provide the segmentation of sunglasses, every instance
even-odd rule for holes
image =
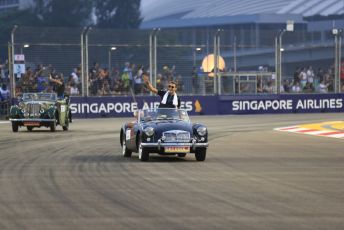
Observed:
[[[176,87],[172,85],[169,85],[168,88],[172,88],[172,89]]]

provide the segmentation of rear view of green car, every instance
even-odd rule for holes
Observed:
[[[55,131],[57,125],[61,125],[64,131],[67,131],[69,128],[69,123],[71,120],[71,115],[69,107],[69,98],[65,98],[61,100],[56,97],[58,96],[54,93],[24,93],[22,98],[19,101],[18,105],[11,106],[10,111],[10,120],[12,124],[12,132],[18,132],[20,126],[26,126],[27,130],[32,132],[33,128],[38,128],[43,126],[50,128],[51,133]]]

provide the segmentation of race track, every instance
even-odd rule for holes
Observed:
[[[0,124],[0,229],[33,229],[37,230],[58,229],[234,229],[313,229],[344,229],[344,139],[330,138],[274,131],[273,128],[306,123],[344,120],[343,114],[290,114],[286,115],[200,116],[191,119],[208,125],[210,136],[208,154],[205,162],[197,162],[192,154],[185,158],[152,156],[150,162],[140,162],[136,154],[130,159],[122,158],[119,140],[119,131],[122,124],[129,119],[111,119],[75,120],[67,133],[58,126],[58,132],[52,134],[47,128],[35,129],[32,133],[23,128],[17,133],[12,133],[10,124]]]

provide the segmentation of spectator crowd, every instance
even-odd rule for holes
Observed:
[[[88,72],[88,86],[82,87],[81,66],[76,66],[66,78],[62,73],[58,73],[52,65],[44,66],[40,64],[33,69],[27,66],[25,74],[17,78],[15,91],[17,97],[26,92],[54,92],[54,84],[49,80],[49,76],[56,78],[64,79],[65,89],[65,94],[73,96],[78,96],[82,94],[82,89],[88,87],[89,95],[94,96],[129,95],[133,94],[138,95],[147,95],[149,92],[143,83],[142,74],[146,71],[143,65],[138,65],[128,62],[123,63],[123,67],[114,67],[110,70],[106,68],[102,68],[98,62],[94,62]],[[281,93],[323,93],[334,92],[334,67],[326,69],[319,68],[315,71],[312,66],[296,68],[292,77],[283,79],[280,89]],[[166,89],[169,81],[174,81],[177,83],[178,91],[182,93],[185,92],[195,94],[199,93],[199,89],[202,82],[199,76],[206,76],[208,77],[203,78],[205,87],[211,92],[213,88],[213,83],[212,78],[199,72],[199,70],[194,66],[190,72],[190,80],[187,85],[180,74],[177,73],[175,65],[170,67],[165,64],[157,74],[156,83],[157,90]],[[276,76],[262,76],[256,77],[256,93],[276,93]],[[6,63],[0,64],[0,101],[7,101],[10,97],[8,72]],[[252,86],[241,81],[240,92],[250,91],[248,88]],[[342,83],[341,89],[344,93],[344,64],[340,75]],[[230,80],[229,78],[223,77],[223,87],[224,89]],[[238,85],[236,80],[235,84],[237,93]],[[226,93],[225,88],[223,92]]]
[[[149,93],[148,89],[145,86],[142,79],[142,75],[145,70],[143,65],[137,65],[126,62],[122,70],[117,67],[112,68],[110,72],[107,68],[101,68],[99,63],[95,62],[89,72],[89,85],[90,95],[126,95],[130,94],[141,95],[145,95]],[[182,78],[180,74],[176,74],[175,70],[175,66],[169,68],[168,66],[164,66],[162,72],[157,74],[156,85],[158,90],[167,88],[168,82],[173,80],[177,82],[178,91],[182,91],[183,87]]]
[[[89,95],[97,96],[112,95],[127,95],[132,94],[141,95],[150,94],[143,83],[142,75],[145,70],[143,65],[137,65],[125,62],[122,68],[118,67],[113,67],[110,72],[107,68],[102,68],[99,63],[94,62],[88,72],[88,85]],[[15,87],[16,96],[19,96],[26,92],[54,92],[54,83],[50,81],[48,77],[64,79],[65,89],[65,94],[75,96],[81,95],[82,91],[82,85],[81,66],[76,66],[66,78],[62,73],[58,73],[52,65],[44,66],[40,64],[33,69],[31,67],[27,67],[25,73],[20,76],[16,76],[16,89]],[[157,74],[156,84],[158,89],[162,89],[167,88],[168,82],[172,80],[177,81],[180,92],[183,87],[181,75],[176,74],[174,66],[170,68],[168,66],[164,66],[162,72]],[[1,76],[0,87],[6,88],[10,84],[8,75],[8,71],[5,64],[0,65],[0,72]],[[4,92],[2,97],[4,97]]]
[[[297,68],[293,75],[293,79],[284,79],[281,88],[281,92],[292,93],[323,93],[334,92],[334,68],[333,66],[325,70],[326,69],[319,68],[315,71],[311,65],[307,67],[303,67]],[[343,86],[340,87],[344,89]]]
[[[327,69],[319,68],[315,71],[311,65],[306,67],[298,67],[291,78],[286,78],[282,79],[280,90],[281,93],[325,93],[334,92],[334,68],[333,66]],[[257,76],[257,93],[276,93],[276,76],[274,75],[270,77]],[[344,66],[342,66],[341,75],[340,73],[341,83],[341,92],[344,92]]]

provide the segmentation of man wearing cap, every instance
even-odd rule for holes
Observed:
[[[162,100],[161,101],[159,107],[160,108],[178,108],[179,110],[181,103],[180,99],[177,95],[176,90],[177,92],[177,87],[176,82],[172,81],[169,82],[168,86],[168,90],[158,90],[154,87],[152,85],[149,81],[149,77],[147,73],[144,73],[142,74],[143,80],[149,90],[154,93],[160,96]]]

